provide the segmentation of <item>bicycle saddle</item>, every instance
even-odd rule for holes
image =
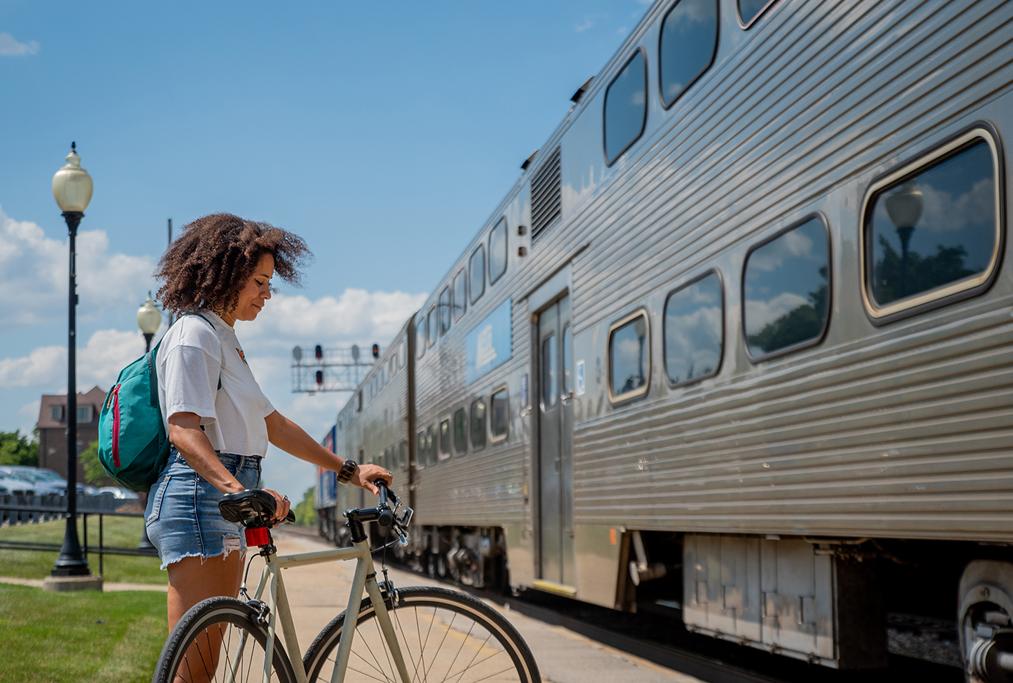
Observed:
[[[276,501],[272,495],[258,488],[235,493],[225,494],[219,505],[221,515],[228,521],[241,524],[248,528],[255,528],[270,527],[274,525],[274,517],[276,513]],[[295,521],[294,511],[289,510],[286,521],[291,523]]]

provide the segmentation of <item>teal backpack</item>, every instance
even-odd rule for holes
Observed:
[[[132,362],[121,370],[115,383],[104,400],[99,418],[98,458],[105,471],[122,486],[137,491],[147,491],[155,481],[167,462],[170,445],[163,422],[159,404],[156,359],[161,340],[151,351]],[[203,319],[214,328],[211,322],[199,314],[194,314]]]

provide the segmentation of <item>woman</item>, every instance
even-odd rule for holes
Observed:
[[[224,494],[257,487],[260,476],[260,463],[269,443],[315,465],[341,471],[341,478],[377,494],[373,480],[391,481],[390,473],[376,465],[355,466],[322,447],[296,424],[275,410],[256,382],[233,327],[236,320],[254,321],[271,296],[271,279],[276,274],[292,284],[299,281],[298,267],[309,250],[298,236],[267,224],[248,221],[227,213],[202,217],[189,225],[163,256],[156,276],[163,282],[158,294],[164,308],[181,316],[166,332],[156,356],[160,405],[171,445],[168,464],[150,490],[145,514],[148,537],[159,552],[162,568],[168,570],[168,625],[170,630],[189,608],[207,597],[238,594],[246,542],[241,527],[223,520],[217,507]],[[290,499],[268,488],[277,501],[276,518],[282,520],[289,511]]]

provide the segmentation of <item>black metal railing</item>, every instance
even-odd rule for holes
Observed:
[[[91,553],[98,556],[98,575],[104,575],[104,555],[111,555],[158,557],[154,548],[129,548],[104,545],[104,517],[126,517],[143,518],[143,511],[118,511],[124,502],[106,497],[90,497],[82,500],[78,512],[83,528],[82,551],[86,559]],[[63,496],[44,496],[6,495],[0,497],[0,526],[20,526],[47,521],[66,519],[67,507]],[[59,553],[63,545],[59,542],[52,543],[4,539],[0,536],[0,549]],[[89,541],[89,517],[98,519],[98,543],[95,547]],[[41,504],[40,498],[51,504]]]

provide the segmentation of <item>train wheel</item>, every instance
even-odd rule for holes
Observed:
[[[1013,564],[995,561],[974,561],[967,566],[960,581],[958,617],[962,658],[968,683],[1007,683],[1013,680]]]

